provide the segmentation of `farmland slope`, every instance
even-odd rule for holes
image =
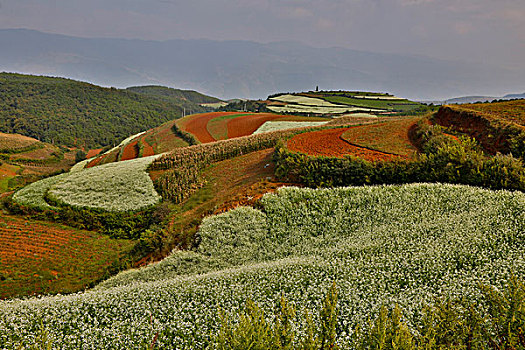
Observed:
[[[425,303],[440,297],[459,295],[470,300],[479,297],[479,282],[500,286],[512,270],[522,279],[525,268],[524,236],[525,228],[525,197],[521,192],[492,191],[464,186],[416,184],[417,185],[367,187],[320,190],[289,188],[263,198],[261,209],[241,208],[206,220],[200,230],[201,243],[196,251],[176,252],[163,262],[141,270],[122,273],[94,290],[80,294],[0,303],[0,342],[9,347],[30,343],[35,335],[35,328],[41,323],[52,348],[74,349],[81,345],[96,348],[118,348],[137,349],[155,339],[157,346],[164,349],[187,348],[206,348],[219,327],[218,308],[235,311],[250,297],[270,313],[275,301],[284,293],[294,304],[313,311],[327,286],[335,280],[339,291],[337,327],[343,331],[340,343],[342,349],[349,349],[352,326],[365,322],[376,313],[381,304],[399,304],[405,311],[405,318],[410,323]]]

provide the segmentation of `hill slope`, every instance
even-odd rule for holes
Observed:
[[[490,191],[468,186],[426,185],[387,186],[317,190],[289,188],[263,198],[260,209],[242,208],[206,220],[200,229],[201,244],[196,251],[174,253],[169,259],[146,269],[124,273],[94,290],[79,294],[0,303],[0,343],[15,349],[20,342],[28,346],[35,338],[35,329],[46,333],[50,348],[77,349],[79,344],[93,348],[115,348],[138,349],[155,340],[155,345],[163,349],[205,349],[220,328],[219,307],[229,312],[242,306],[248,298],[257,302],[270,314],[283,293],[300,312],[309,311],[315,323],[320,323],[314,311],[327,286],[335,281],[339,290],[337,325],[343,335],[339,339],[342,350],[352,348],[350,334],[357,323],[364,325],[376,314],[381,304],[399,304],[406,312],[402,315],[412,326],[425,303],[453,295],[474,299],[479,297],[479,283],[486,283],[500,287],[511,270],[523,279],[525,252],[523,248],[525,218],[524,195],[518,192]]]
[[[48,143],[41,142],[33,138],[17,134],[12,134],[0,133],[0,194],[9,190],[20,186],[28,182],[34,181],[41,177],[69,169],[75,163],[75,155],[76,151],[65,148],[58,147]]]
[[[61,78],[43,77],[16,74],[0,73],[0,132],[16,133],[32,137],[46,142],[84,148],[95,148],[113,145],[130,135],[159,125],[167,121],[181,117],[183,107],[175,100],[163,100],[146,95],[112,88],[104,88],[86,83]]]
[[[167,102],[175,103],[184,108],[192,110],[195,113],[207,110],[200,104],[208,104],[222,102],[220,99],[208,96],[192,90],[183,90],[160,86],[150,85],[148,86],[136,86],[127,88],[126,90],[136,93],[142,94]]]

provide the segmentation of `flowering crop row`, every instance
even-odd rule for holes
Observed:
[[[148,169],[151,170],[168,170],[154,182],[157,190],[164,199],[168,199],[174,202],[179,203],[186,199],[196,190],[204,184],[204,180],[200,174],[205,167],[212,163],[228,159],[245,154],[267,148],[274,147],[279,139],[292,134],[294,131],[277,131],[275,132],[253,135],[203,144],[177,149],[155,160]]]
[[[194,252],[176,252],[158,264],[138,270],[121,273],[93,290],[68,296],[58,296],[0,302],[0,344],[7,348],[31,344],[43,329],[52,348],[69,349],[85,348],[136,349],[143,348],[155,339],[158,347],[164,349],[201,349],[207,346],[219,328],[218,308],[235,312],[250,298],[268,311],[282,293],[294,304],[314,314],[328,286],[335,280],[339,292],[338,313],[339,346],[348,349],[350,331],[356,323],[364,324],[376,315],[381,305],[399,304],[404,311],[408,326],[413,327],[422,306],[440,296],[460,297],[477,301],[480,281],[500,288],[512,270],[520,278],[525,278],[525,194],[520,192],[494,191],[460,185],[414,184],[413,185],[317,189],[284,188],[262,198],[261,209],[241,208],[205,220],[199,232],[201,244]]]

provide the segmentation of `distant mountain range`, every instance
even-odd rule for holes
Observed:
[[[496,100],[502,100],[521,99],[525,99],[525,92],[520,94],[508,94],[504,96],[500,97],[490,96],[468,96],[453,98],[437,101],[421,101],[424,103],[430,103],[442,105],[447,104],[463,104],[481,102],[490,102]]]
[[[0,29],[0,71],[6,71],[68,77],[105,86],[125,87],[135,85],[161,85],[195,90],[225,99],[234,98],[263,98],[277,91],[306,91],[318,87],[325,90],[335,89],[389,92],[399,96],[420,100],[472,94],[498,94],[509,91],[519,91],[525,88],[525,72],[478,64],[440,60],[419,56],[373,53],[341,48],[315,48],[295,42],[285,42],[264,44],[244,41],[179,40],[159,41],[81,38],[22,29]]]

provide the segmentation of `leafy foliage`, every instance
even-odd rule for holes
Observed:
[[[0,131],[25,135],[47,142],[86,148],[97,148],[115,144],[129,135],[151,128],[181,116],[181,106],[175,102],[158,100],[145,95],[112,88],[104,88],[89,84],[60,78],[41,77],[17,74],[0,73]]]

